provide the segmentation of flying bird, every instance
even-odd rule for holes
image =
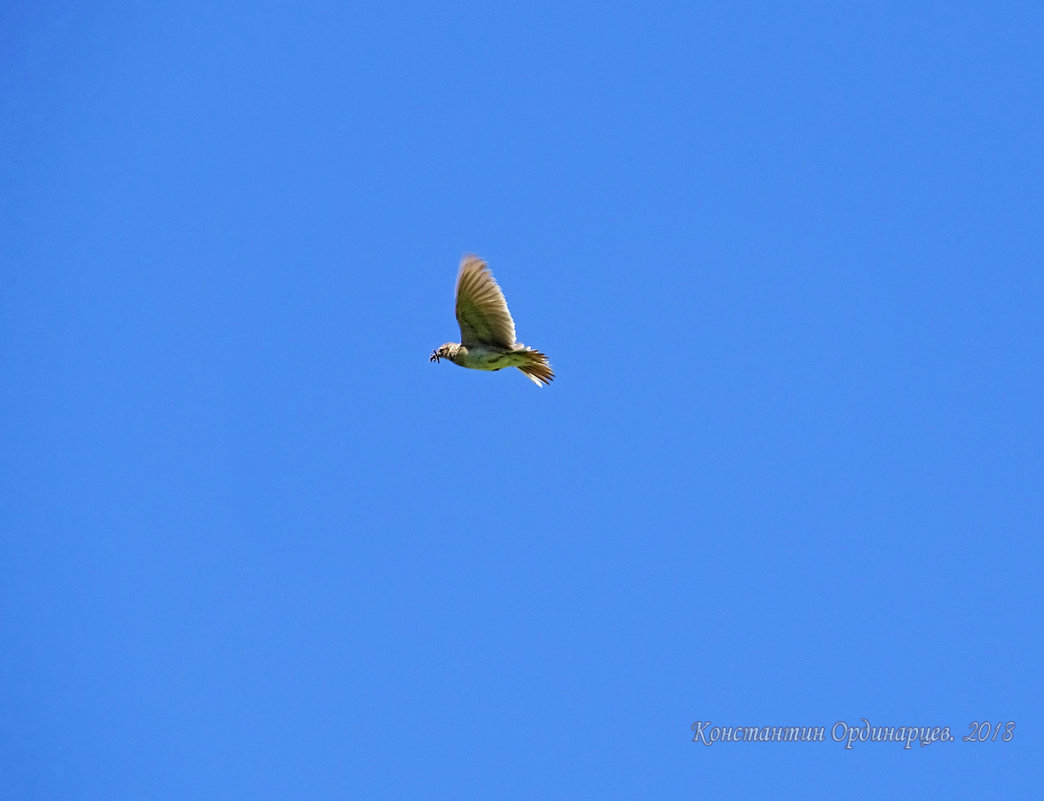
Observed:
[[[545,354],[515,341],[515,327],[503,294],[485,261],[474,255],[465,255],[461,261],[456,284],[456,315],[461,333],[461,343],[445,343],[432,352],[429,361],[437,362],[445,358],[462,367],[493,371],[515,366],[539,386],[549,383],[555,377]]]

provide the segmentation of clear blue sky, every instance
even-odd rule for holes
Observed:
[[[1044,567],[1044,6],[1037,2],[671,3],[22,3],[0,9],[0,796],[12,799],[616,799],[873,797],[1038,798],[1043,785]],[[452,284],[463,252],[487,258],[509,300],[521,340],[549,354],[559,378],[540,390],[515,371],[487,373],[428,363],[431,348],[456,337]],[[874,726],[949,726],[956,742],[920,746],[833,743],[831,726],[867,718]],[[690,724],[825,727],[825,743],[691,743]],[[962,743],[972,721],[1016,721],[1012,742]]]

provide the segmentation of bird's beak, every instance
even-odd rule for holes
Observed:
[[[429,362],[434,362],[438,363],[440,361],[440,357],[437,350],[434,350],[429,358]]]

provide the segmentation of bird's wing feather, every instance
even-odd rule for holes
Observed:
[[[511,349],[515,343],[515,328],[503,294],[485,262],[476,256],[465,255],[461,261],[456,288],[456,315],[461,331],[462,345],[489,344]]]

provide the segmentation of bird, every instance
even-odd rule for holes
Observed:
[[[509,367],[516,367],[538,386],[550,383],[555,377],[546,355],[515,341],[515,326],[503,294],[486,262],[477,256],[466,253],[461,260],[457,279],[455,311],[461,334],[461,343],[448,342],[434,349],[428,361],[438,363],[442,357],[466,368],[494,371]]]

